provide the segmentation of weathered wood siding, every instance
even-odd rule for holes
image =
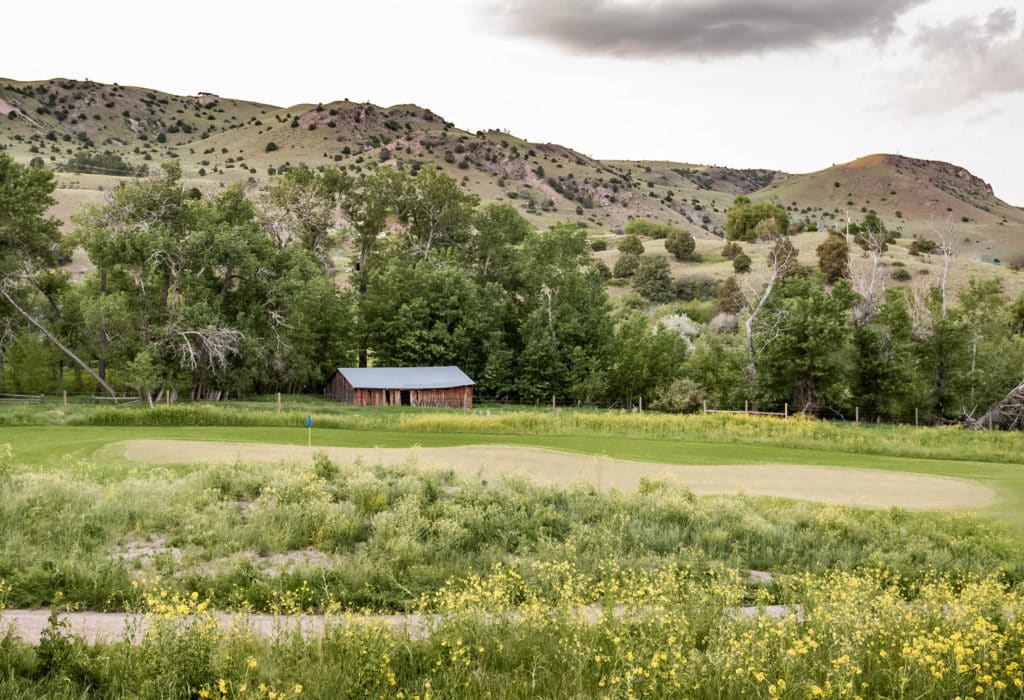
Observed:
[[[335,400],[361,406],[403,405],[403,394],[407,394],[407,405],[413,406],[447,408],[473,408],[473,387],[469,386],[440,389],[364,389],[352,387],[340,372],[336,372],[329,385],[326,394]]]
[[[335,372],[328,387],[327,393],[333,400],[349,403],[354,403],[355,397],[355,392],[353,388],[340,372]]]

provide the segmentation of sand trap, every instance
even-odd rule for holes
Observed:
[[[110,445],[130,461],[154,464],[237,461],[308,461],[315,452],[327,453],[334,461],[347,462],[359,459],[368,464],[398,465],[412,461],[424,468],[449,468],[465,474],[479,474],[492,478],[512,473],[561,486],[584,483],[603,489],[634,490],[643,478],[661,479],[684,485],[699,495],[744,493],[874,507],[896,506],[911,509],[961,508],[983,506],[995,498],[994,490],[975,482],[945,477],[864,469],[783,465],[737,465],[697,466],[632,461],[532,447],[510,446],[464,446],[440,448],[379,448],[305,447],[271,444],[162,440],[132,440]]]

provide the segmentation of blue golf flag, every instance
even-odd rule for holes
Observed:
[[[306,426],[307,428],[311,428],[312,424],[311,414],[310,416],[307,416],[306,422]]]

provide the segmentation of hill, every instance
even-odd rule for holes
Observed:
[[[615,232],[634,216],[686,225],[700,241],[716,241],[724,229],[725,213],[737,195],[777,199],[808,226],[842,226],[848,215],[856,220],[875,209],[890,226],[910,236],[928,236],[932,221],[952,213],[962,225],[974,257],[985,262],[1024,263],[1024,211],[999,200],[984,181],[956,165],[890,155],[875,155],[813,173],[796,175],[768,169],[742,169],[663,161],[600,161],[561,145],[532,143],[501,131],[466,132],[428,109],[413,105],[384,107],[345,100],[284,108],[199,92],[192,96],[172,95],[145,88],[61,79],[24,82],[0,79],[0,146],[19,160],[61,170],[56,215],[65,220],[82,202],[95,201],[119,180],[169,159],[178,159],[190,184],[211,192],[236,179],[260,188],[277,170],[302,164],[312,167],[332,165],[358,172],[384,165],[413,170],[425,167],[441,168],[484,201],[511,201],[540,227],[565,218],[586,223],[597,231]]]

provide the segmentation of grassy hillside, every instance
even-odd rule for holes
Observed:
[[[484,201],[507,201],[516,205],[537,227],[567,219],[587,223],[598,236],[619,231],[630,218],[640,217],[682,225],[694,234],[705,260],[700,273],[722,278],[732,266],[715,258],[728,209],[737,195],[776,199],[790,210],[791,219],[835,227],[875,209],[892,228],[902,230],[906,244],[914,237],[929,237],[934,221],[953,215],[967,240],[962,274],[990,274],[1024,262],[1024,210],[999,201],[985,182],[953,164],[878,154],[813,173],[793,175],[773,170],[746,170],[663,161],[598,161],[564,146],[528,142],[501,131],[466,132],[425,108],[414,105],[383,107],[345,100],[284,108],[211,95],[177,96],[143,88],[59,79],[25,82],[0,79],[0,145],[22,162],[37,161],[60,172],[55,215],[65,221],[83,203],[99,201],[103,192],[131,174],[173,158],[179,160],[188,183],[210,193],[237,179],[259,189],[281,167],[334,165],[358,173],[383,165],[414,171],[422,167],[441,168]],[[70,173],[69,160],[108,153],[119,157],[127,169],[123,172],[87,161]],[[817,239],[813,234],[798,246],[812,259]],[[925,258],[905,261],[930,274],[933,263]],[[673,264],[674,273],[681,274],[692,265]],[[648,252],[661,252],[661,242],[651,242]],[[610,250],[602,255],[612,265],[616,254]]]

